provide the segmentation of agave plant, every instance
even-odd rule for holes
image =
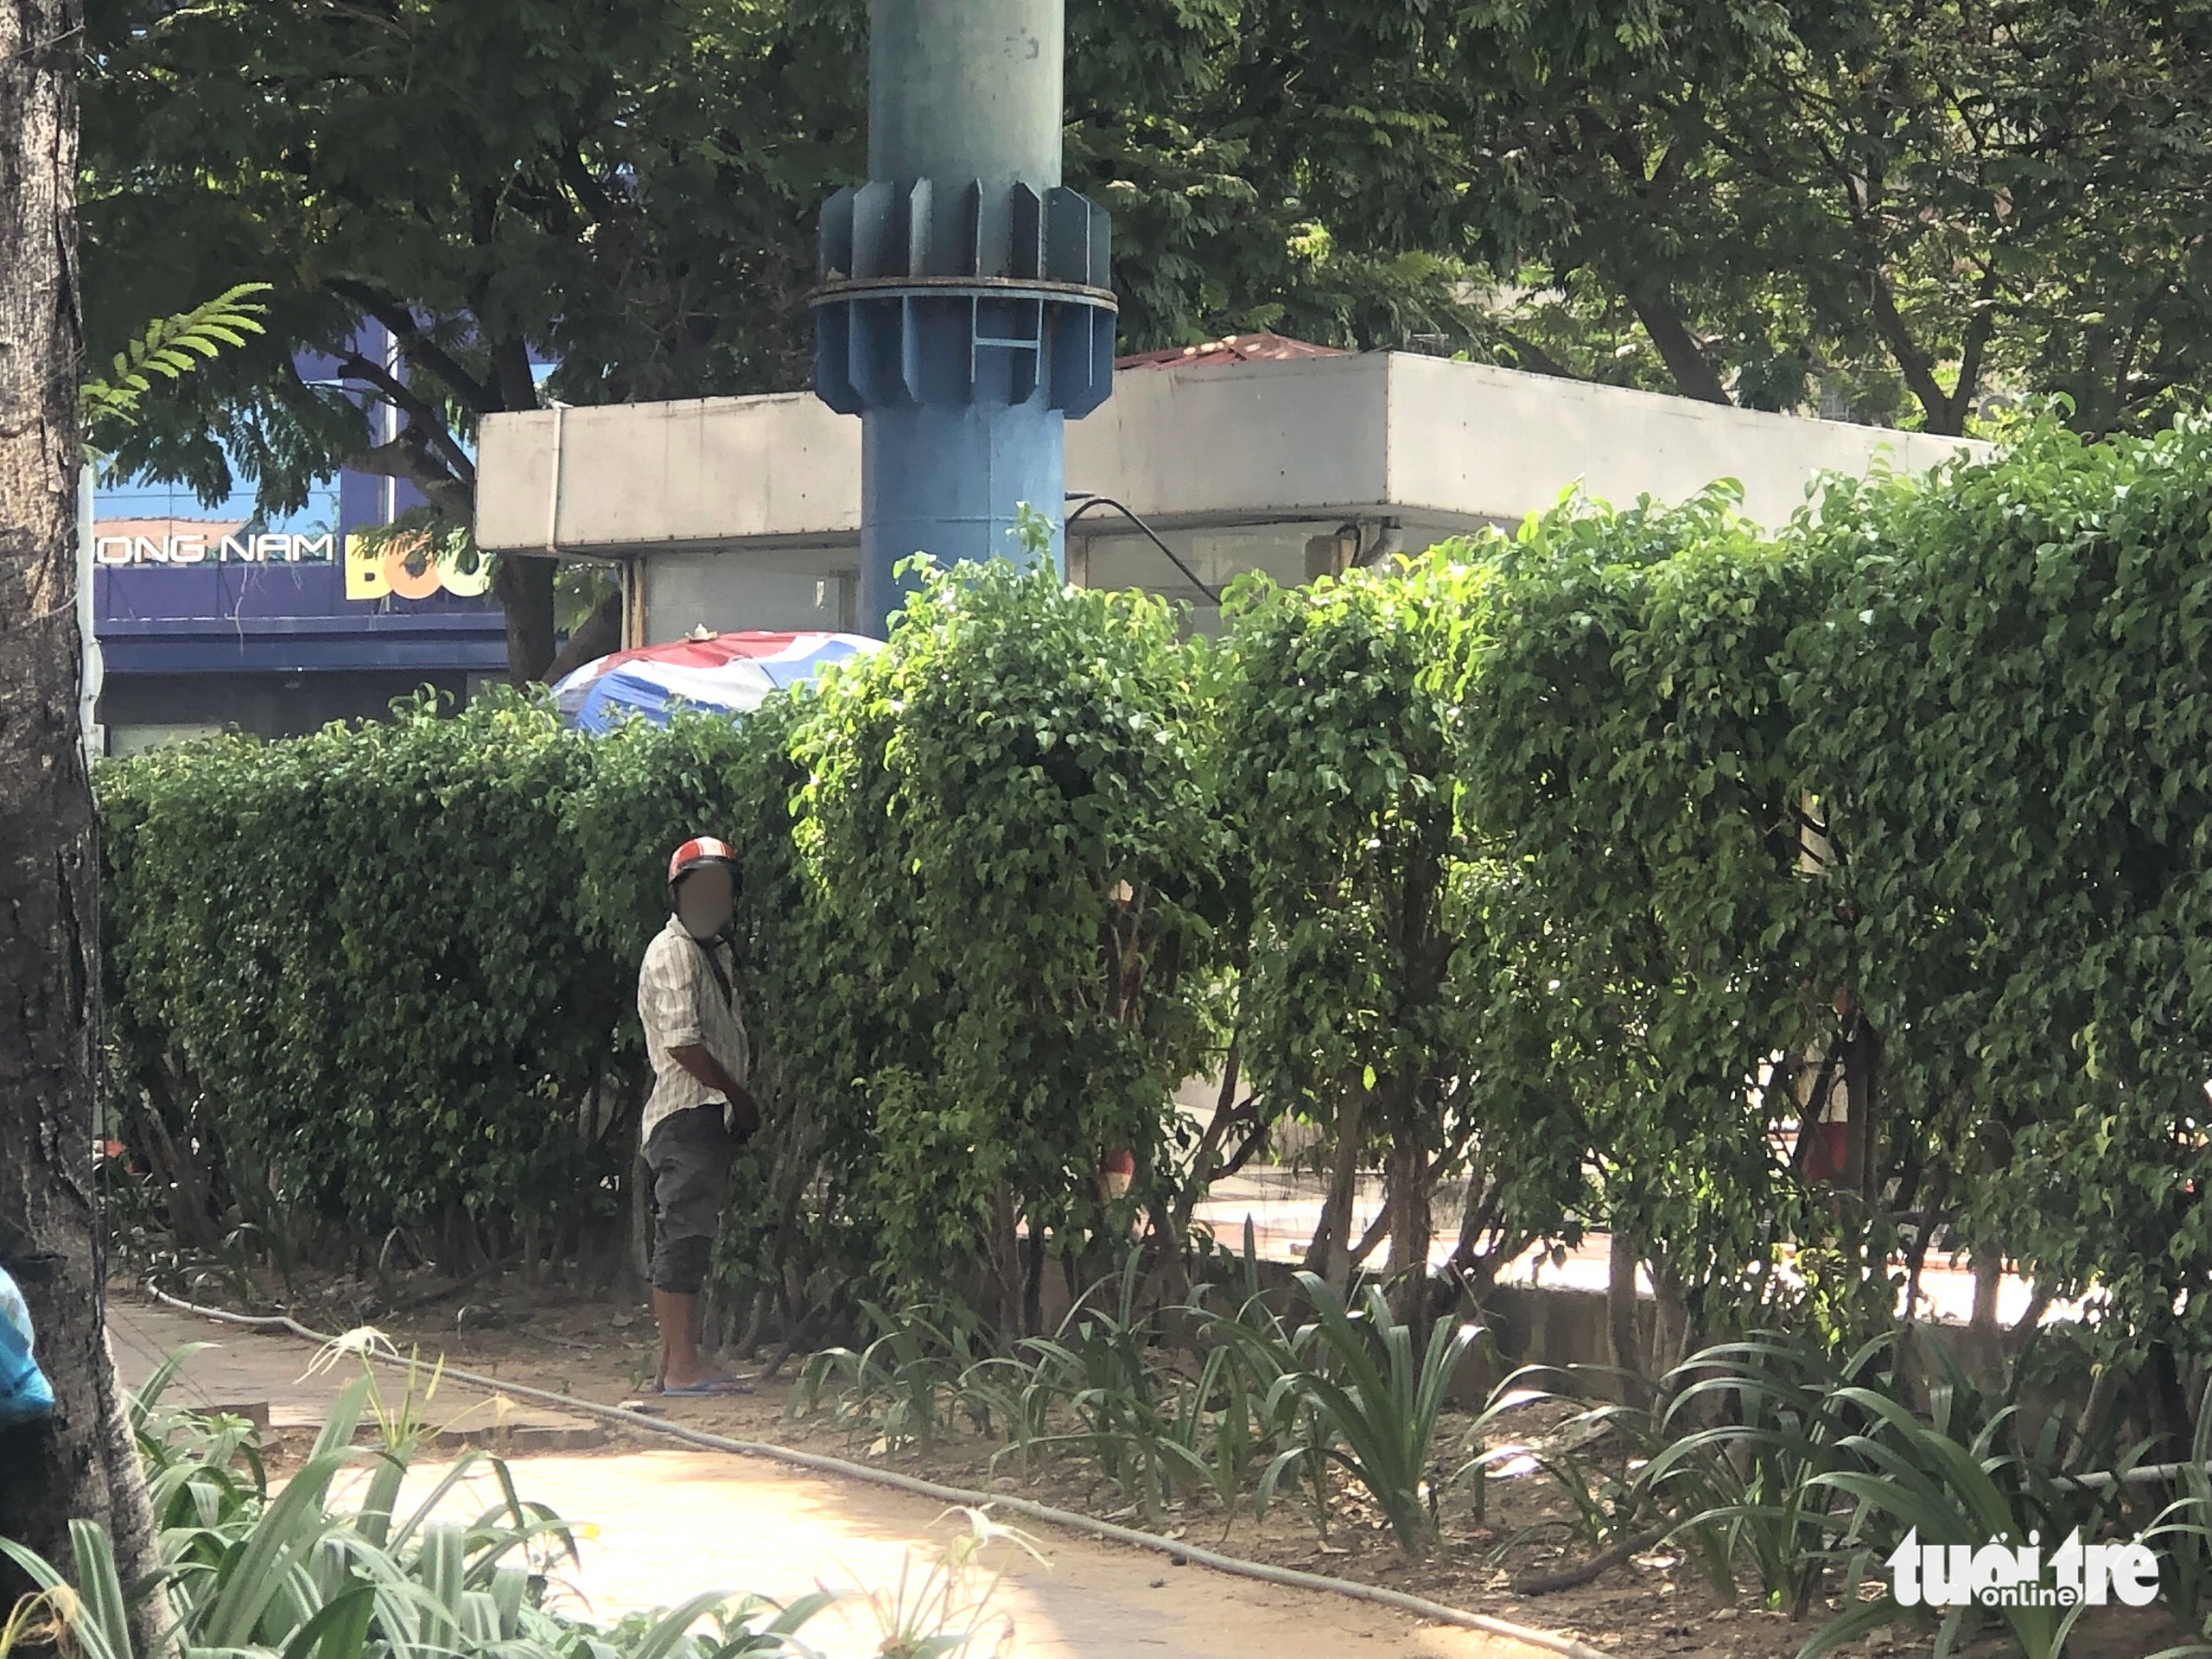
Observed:
[[[864,1347],[829,1349],[810,1357],[788,1401],[787,1414],[795,1417],[818,1413],[828,1398],[833,1421],[846,1426],[855,1439],[880,1454],[934,1443],[948,1426],[953,1410],[984,1397],[963,1389],[986,1356],[983,1333],[974,1314],[954,1303],[918,1303],[890,1311],[871,1301],[861,1304],[874,1336]]]
[[[1294,1339],[1294,1351],[1309,1357],[1306,1368],[1284,1373],[1270,1388],[1270,1408],[1294,1396],[1306,1402],[1325,1433],[1319,1454],[1349,1475],[1381,1508],[1400,1547],[1411,1555],[1424,1553],[1437,1538],[1441,1480],[1433,1456],[1438,1421],[1465,1358],[1481,1332],[1449,1314],[1437,1320],[1422,1350],[1416,1351],[1410,1326],[1395,1321],[1381,1287],[1370,1287],[1356,1312],[1319,1276],[1301,1271],[1296,1277],[1316,1317]],[[1301,1460],[1311,1462],[1315,1446],[1292,1446],[1279,1453],[1263,1484]]]
[[[2152,1659],[2184,1659],[2184,1656],[2212,1655],[2212,1383],[2209,1383],[2199,1405],[2188,1461],[2171,1471],[2175,1494],[2145,1535],[2145,1541],[2159,1545],[2166,1560],[2165,1584],[2177,1620],[2203,1639],[2155,1655]]]
[[[1694,1355],[1666,1379],[1668,1404],[1657,1426],[1658,1448],[1644,1467],[1641,1483],[1652,1510],[1669,1515],[1699,1548],[1718,1587],[1732,1594],[1738,1563],[1748,1563],[1767,1600],[1802,1616],[1829,1573],[1834,1541],[1852,1522],[1853,1504],[1843,1491],[1816,1477],[1865,1467],[1852,1440],[1872,1421],[1853,1405],[1853,1387],[1879,1386],[1877,1367],[1895,1346],[1893,1338],[1883,1335],[1837,1363],[1813,1343],[1781,1333],[1757,1333]]]
[[[388,1438],[372,1453],[353,1445],[372,1397],[373,1379],[365,1376],[342,1392],[306,1461],[273,1498],[245,1425],[164,1412],[160,1398],[175,1368],[165,1366],[133,1408],[149,1472],[175,1628],[160,1646],[238,1659],[737,1659],[737,1656],[807,1655],[799,1631],[836,1598],[824,1591],[785,1606],[716,1591],[698,1595],[664,1614],[604,1631],[548,1611],[531,1552],[575,1551],[572,1534],[550,1510],[521,1500],[504,1462],[467,1453],[403,1519],[397,1504],[415,1449],[410,1440]],[[73,1580],[22,1546],[0,1539],[0,1548],[38,1591],[0,1630],[0,1652],[34,1634],[59,1633],[85,1659],[139,1659],[110,1538],[99,1525],[80,1521],[71,1527]],[[467,1525],[440,1518],[464,1478],[485,1470],[503,1494],[499,1504]],[[333,1483],[367,1459],[369,1473],[355,1505],[334,1504]],[[404,1427],[415,1413],[404,1405],[384,1419]]]
[[[1003,1652],[1012,1644],[1012,1619],[990,1609],[1004,1575],[1003,1567],[986,1571],[982,1558],[995,1545],[1011,1544],[1036,1561],[1043,1559],[1027,1535],[996,1522],[985,1509],[963,1508],[945,1512],[962,1518],[962,1530],[917,1574],[914,1554],[908,1550],[895,1585],[882,1589],[858,1588],[859,1598],[878,1630],[877,1659],[961,1659],[995,1630],[994,1652]]]
[[[2093,1537],[2108,1523],[2120,1482],[2096,1491],[2052,1478],[2048,1441],[2023,1449],[2017,1400],[1975,1388],[1940,1350],[1941,1380],[1929,1388],[1924,1417],[1885,1388],[1846,1385],[1831,1396],[1838,1411],[1856,1414],[1867,1427],[1838,1443],[1859,1466],[1821,1471],[1808,1478],[1808,1487],[1833,1489],[1853,1500],[1856,1508],[1835,1548],[1849,1560],[1845,1582],[1855,1585],[1902,1535],[1916,1533],[1925,1545],[1979,1546],[1993,1541],[2023,1543],[2031,1532],[2054,1541],[2076,1530]],[[2083,1608],[2002,1605],[1994,1611],[2026,1659],[2060,1659]],[[1888,1597],[1845,1611],[1805,1645],[1800,1659],[1815,1659],[1884,1624],[1913,1616]],[[1951,1610],[1939,1622],[1936,1651],[1944,1653],[1986,1614],[1980,1608]],[[2146,1450],[2139,1445],[2121,1459],[2115,1474],[2124,1478]]]
[[[1132,1254],[1118,1278],[1103,1281],[1077,1300],[1052,1336],[1026,1339],[1017,1351],[1029,1376],[1027,1412],[1040,1421],[1050,1417],[1055,1405],[1064,1407],[1073,1426],[1039,1442],[1046,1450],[1073,1451],[1091,1463],[1128,1500],[1155,1516],[1181,1485],[1208,1484],[1209,1471],[1196,1448],[1206,1402],[1203,1394],[1155,1358],[1155,1322],[1139,1307],[1141,1259]],[[1119,1287],[1114,1306],[1101,1306],[1097,1293],[1109,1284]]]

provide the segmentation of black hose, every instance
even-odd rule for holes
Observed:
[[[1071,492],[1070,499],[1080,499],[1083,505],[1066,515],[1065,523],[1071,526],[1096,507],[1108,507],[1120,513],[1139,530],[1211,604],[1218,608],[1222,602],[1220,594],[1199,579],[1185,563],[1141,517],[1118,500],[1101,495]]]

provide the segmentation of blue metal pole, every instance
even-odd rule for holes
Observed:
[[[841,192],[823,210],[815,390],[832,407],[864,419],[860,624],[880,636],[905,597],[892,568],[918,550],[948,563],[1019,555],[1012,532],[1025,504],[1051,524],[1055,566],[1064,558],[1063,420],[1086,415],[1110,395],[1115,325],[1105,213],[1060,183],[1065,0],[871,0],[868,184]]]

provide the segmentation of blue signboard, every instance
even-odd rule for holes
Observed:
[[[391,670],[498,671],[505,663],[502,613],[486,597],[438,592],[423,598],[349,597],[346,567],[332,562],[94,566],[95,625],[108,677],[148,674],[283,673]]]
[[[359,545],[355,533],[422,504],[413,489],[383,479],[346,473],[336,482],[336,527],[268,530],[257,524],[163,517],[123,518],[130,509],[111,500],[96,513],[93,563],[93,626],[111,683],[140,676],[497,673],[505,664],[505,623],[482,571],[461,572],[389,550],[372,558]],[[368,325],[361,340],[362,354],[382,361],[390,344],[380,327]],[[311,380],[336,364],[302,359],[302,373]]]

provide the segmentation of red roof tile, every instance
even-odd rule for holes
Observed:
[[[1247,362],[1281,360],[1347,354],[1339,349],[1268,333],[1238,334],[1200,345],[1138,353],[1117,359],[1116,367],[1121,370],[1165,368],[1189,365],[1221,365]]]

